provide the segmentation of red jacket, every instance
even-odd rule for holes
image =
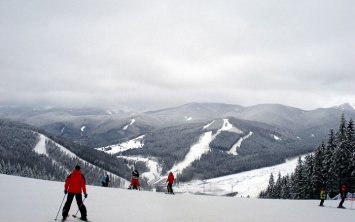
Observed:
[[[84,177],[81,173],[80,170],[74,170],[73,173],[68,176],[65,182],[64,189],[68,191],[70,193],[81,193],[83,190],[83,193],[86,193],[86,182]]]
[[[168,176],[167,181],[169,183],[173,183],[175,178],[174,177],[173,173],[171,171]]]

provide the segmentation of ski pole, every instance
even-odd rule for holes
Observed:
[[[56,221],[60,210],[64,201],[66,194],[65,192],[65,194],[62,201],[57,214],[55,220]]]
[[[72,215],[75,219],[77,215],[77,214],[82,206],[86,198],[84,196],[84,198],[76,213],[74,216],[74,214]]]

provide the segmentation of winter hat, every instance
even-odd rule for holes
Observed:
[[[80,170],[81,169],[79,165],[76,165],[75,168],[75,170]]]

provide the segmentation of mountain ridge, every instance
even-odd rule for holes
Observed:
[[[340,118],[343,113],[346,118],[355,119],[355,111],[345,104],[346,109],[337,107],[321,108],[310,111],[278,104],[263,104],[247,107],[237,105],[218,103],[191,103],[176,107],[140,113],[126,113],[109,115],[103,111],[98,115],[85,115],[91,112],[75,112],[83,115],[74,115],[72,110],[62,111],[53,109],[53,113],[47,110],[41,111],[26,110],[16,109],[12,111],[0,106],[0,118],[7,118],[22,122],[42,129],[50,133],[70,140],[87,148],[93,148],[108,147],[124,143],[138,137],[143,136],[141,141],[142,149],[124,149],[120,152],[112,155],[139,156],[150,158],[156,158],[161,165],[163,174],[177,163],[183,161],[190,149],[197,144],[202,135],[209,132],[214,136],[208,145],[209,152],[203,154],[200,159],[191,163],[179,179],[187,181],[195,178],[205,179],[273,165],[284,162],[288,158],[311,152],[322,140],[326,139],[330,129],[338,127]],[[224,125],[227,119],[231,125],[242,132],[224,131],[217,133]],[[231,155],[228,151],[234,146],[238,146],[238,155]],[[247,138],[238,145],[240,138]]]

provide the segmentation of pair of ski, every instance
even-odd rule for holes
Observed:
[[[79,217],[77,217],[77,216],[73,214],[72,217],[73,217],[79,220],[84,221],[88,221],[89,222],[89,220],[88,219],[84,220]],[[71,217],[70,216],[69,214],[67,217],[62,219],[61,221],[64,222],[62,221],[67,221],[67,218]]]

